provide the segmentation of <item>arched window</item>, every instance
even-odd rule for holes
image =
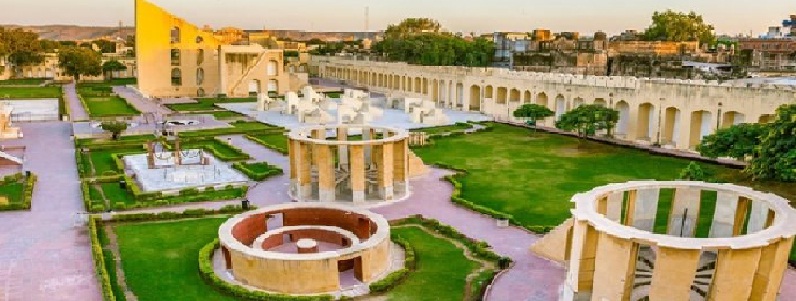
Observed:
[[[267,76],[274,76],[278,75],[278,63],[275,61],[272,60],[268,62],[267,67]]]
[[[171,80],[172,86],[181,86],[182,84],[182,79],[181,70],[178,68],[173,68],[171,71]]]
[[[273,79],[268,81],[268,89],[269,95],[271,91],[272,92],[278,93],[278,81]]]
[[[174,66],[180,66],[180,54],[181,54],[179,49],[172,49],[171,52],[171,65]]]
[[[197,54],[197,65],[201,65],[203,63],[204,59],[204,50],[202,49],[198,49]]]
[[[173,27],[172,28],[170,34],[171,39],[171,43],[179,43],[181,40],[181,31],[179,27],[175,26]]]
[[[196,72],[196,84],[198,85],[202,85],[204,80],[204,72],[202,68],[198,68]]]

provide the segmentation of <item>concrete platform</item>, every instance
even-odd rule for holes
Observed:
[[[147,162],[147,154],[142,154],[125,156],[123,159],[127,168],[133,171],[136,180],[143,191],[148,192],[215,186],[236,185],[245,185],[249,180],[246,176],[209,154],[200,150],[183,150],[184,157],[183,162],[187,164],[197,164],[201,153],[209,159],[210,165],[182,165],[175,167],[173,153],[158,153],[155,165],[160,168],[150,169]]]

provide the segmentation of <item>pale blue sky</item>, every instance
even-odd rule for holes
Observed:
[[[628,28],[642,29],[649,25],[651,12],[669,8],[682,11],[694,10],[703,15],[707,21],[715,25],[719,33],[733,34],[754,32],[756,34],[765,32],[768,26],[777,25],[792,13],[796,15],[796,0],[671,0],[667,1],[635,0],[448,0],[237,0],[151,0],[156,4],[196,24],[217,27],[228,25],[246,28],[299,29],[319,31],[359,31],[364,29],[364,6],[370,6],[370,30],[382,29],[407,17],[428,17],[437,19],[448,29],[461,32],[527,31],[540,27],[549,28],[555,31],[579,31],[588,35],[599,29],[614,34]],[[116,25],[119,20],[131,25],[133,17],[133,0],[2,0],[0,24],[38,24]]]

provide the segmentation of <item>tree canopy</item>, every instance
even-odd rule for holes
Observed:
[[[102,59],[100,54],[88,48],[77,47],[61,49],[58,54],[59,60],[59,65],[67,75],[74,77],[77,81],[82,76],[97,76],[102,74]]]
[[[110,75],[109,78],[110,78],[114,77],[112,76],[113,72],[119,71],[123,71],[128,70],[126,66],[120,62],[116,60],[109,60],[111,61],[107,61],[102,64],[102,70],[106,75]]]
[[[739,124],[726,128],[717,130],[714,134],[705,136],[697,148],[701,155],[709,158],[730,157],[739,160],[743,160],[748,156],[753,156],[756,146],[760,145],[762,139],[769,131],[768,125],[764,124]]]
[[[533,124],[537,121],[554,115],[554,112],[548,108],[544,106],[536,104],[524,104],[513,112],[513,116],[519,118],[528,118],[529,123]]]
[[[113,140],[117,140],[119,136],[122,132],[128,128],[128,124],[126,122],[114,121],[107,121],[109,122],[104,122],[100,124],[100,127],[104,130],[110,132]]]
[[[428,18],[408,18],[397,24],[389,24],[385,32],[385,37],[388,38],[398,39],[419,34],[427,33],[431,33],[435,34],[439,33],[442,27],[438,21]]]
[[[16,66],[20,66],[36,64],[43,62],[42,47],[38,34],[29,31],[25,31],[20,28],[10,30],[0,27],[0,56],[8,56],[9,61]]]
[[[796,182],[796,104],[784,105],[777,109],[777,120],[768,125],[769,130],[763,135],[757,150],[748,169],[757,179],[769,179],[788,182]]]
[[[701,15],[699,15],[692,11],[688,13],[677,12],[670,10],[662,12],[655,11],[652,16],[652,25],[645,30],[644,34],[645,40],[656,41],[672,41],[676,42],[691,41],[698,41],[702,43],[713,44],[716,40],[713,26],[705,23]]]
[[[561,115],[559,120],[555,123],[557,128],[567,131],[575,131],[582,137],[593,135],[599,130],[607,130],[610,137],[611,131],[619,120],[619,112],[616,110],[602,106],[602,105],[589,104],[587,105],[582,105]]]

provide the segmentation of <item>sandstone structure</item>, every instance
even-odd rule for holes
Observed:
[[[780,105],[796,102],[796,87],[788,86],[719,83],[711,81],[625,77],[584,76],[509,71],[504,69],[482,68],[413,66],[407,64],[348,60],[343,58],[314,56],[310,66],[321,77],[341,80],[350,84],[365,87],[371,91],[430,99],[439,107],[486,113],[502,120],[515,120],[511,113],[524,103],[534,103],[546,106],[555,112],[555,118],[548,118],[539,124],[554,127],[555,120],[565,112],[583,104],[598,104],[613,108],[620,112],[620,120],[615,129],[616,138],[647,144],[657,144],[683,150],[693,150],[704,136],[712,133],[717,129],[740,123],[772,122],[775,111]]]
[[[796,212],[784,198],[735,185],[682,181],[661,182],[651,181],[638,181],[599,187],[585,193],[576,194],[572,199],[575,204],[571,219],[536,243],[532,248],[536,253],[565,263],[568,272],[560,300],[776,300],[796,233]],[[699,222],[707,210],[714,211],[710,225]],[[703,199],[710,194],[716,194],[715,206],[706,206]],[[671,201],[661,197],[663,190],[672,191]],[[662,208],[668,215],[659,214]],[[657,220],[665,215],[665,221]]]
[[[330,204],[317,203],[313,204],[289,203],[261,209],[237,215],[220,226],[219,235],[221,250],[226,266],[236,281],[265,291],[292,294],[310,294],[331,293],[341,290],[340,274],[352,270],[355,278],[362,283],[371,282],[386,274],[391,264],[391,245],[389,224],[382,216],[365,210]]]

